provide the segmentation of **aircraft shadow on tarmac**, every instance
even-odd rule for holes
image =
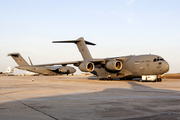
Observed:
[[[138,81],[139,83],[140,79],[141,78],[135,78],[137,79],[129,80],[128,79],[126,80],[120,79],[122,80],[118,79],[113,79],[109,81]],[[99,80],[98,78],[96,77],[98,76],[88,76],[87,79],[89,80]],[[104,80],[105,82],[106,81],[108,80]],[[101,80],[99,81],[103,81],[103,80]]]
[[[0,114],[1,118],[6,119],[32,119],[30,120],[37,119],[47,119],[58,120],[65,119],[63,120],[75,119],[73,120],[86,119],[90,120],[92,119],[96,120],[97,119],[103,119],[107,120],[114,119],[145,119],[149,120],[154,119],[180,119],[180,106],[179,108],[180,100],[180,93],[179,91],[160,89],[155,89],[151,87],[145,85],[139,84],[136,82],[127,82],[131,87],[130,89],[122,88],[117,88],[111,87],[105,88],[100,91],[98,89],[94,88],[87,90],[63,95],[47,97],[40,97],[27,99],[17,100],[10,96],[8,96],[9,92],[1,94],[0,95],[8,98],[12,99],[12,102],[8,102],[6,103],[0,104]],[[15,92],[20,92],[19,90]]]

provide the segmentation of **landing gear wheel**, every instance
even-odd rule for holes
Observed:
[[[161,78],[157,78],[157,79],[152,82],[161,82],[163,80]]]
[[[112,78],[110,77],[107,78],[108,81],[112,81]]]
[[[157,82],[161,82],[163,80],[161,78],[157,78]]]

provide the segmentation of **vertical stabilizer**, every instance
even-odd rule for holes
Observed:
[[[29,65],[19,53],[11,53],[7,55],[10,56],[11,56],[19,66],[29,66]]]
[[[13,73],[14,72],[14,68],[13,67],[9,73]]]
[[[8,67],[5,72],[8,73],[9,73],[11,69],[9,68],[11,67]]]
[[[88,49],[83,37],[80,38],[76,40],[80,41],[76,43],[77,47],[78,47],[79,51],[81,54],[84,60],[92,59],[92,57],[89,51],[89,49]]]
[[[79,50],[79,51],[81,54],[84,60],[92,59],[92,57],[89,51],[89,49],[88,49],[86,44],[90,45],[94,45],[96,44],[87,41],[86,42],[82,36],[81,38],[80,38],[76,40],[62,41],[53,41],[53,43],[75,43],[77,46]]]

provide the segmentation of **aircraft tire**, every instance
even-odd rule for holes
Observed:
[[[157,82],[161,82],[163,80],[161,78],[157,78],[156,80]]]
[[[158,82],[162,82],[162,79],[160,78],[158,78]]]

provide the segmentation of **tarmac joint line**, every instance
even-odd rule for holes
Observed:
[[[60,120],[46,113],[35,108],[27,104],[26,104],[19,100],[17,100],[11,97],[3,95],[5,97],[12,99],[12,100],[20,103],[27,107],[32,109],[45,115],[53,119],[54,120]]]

